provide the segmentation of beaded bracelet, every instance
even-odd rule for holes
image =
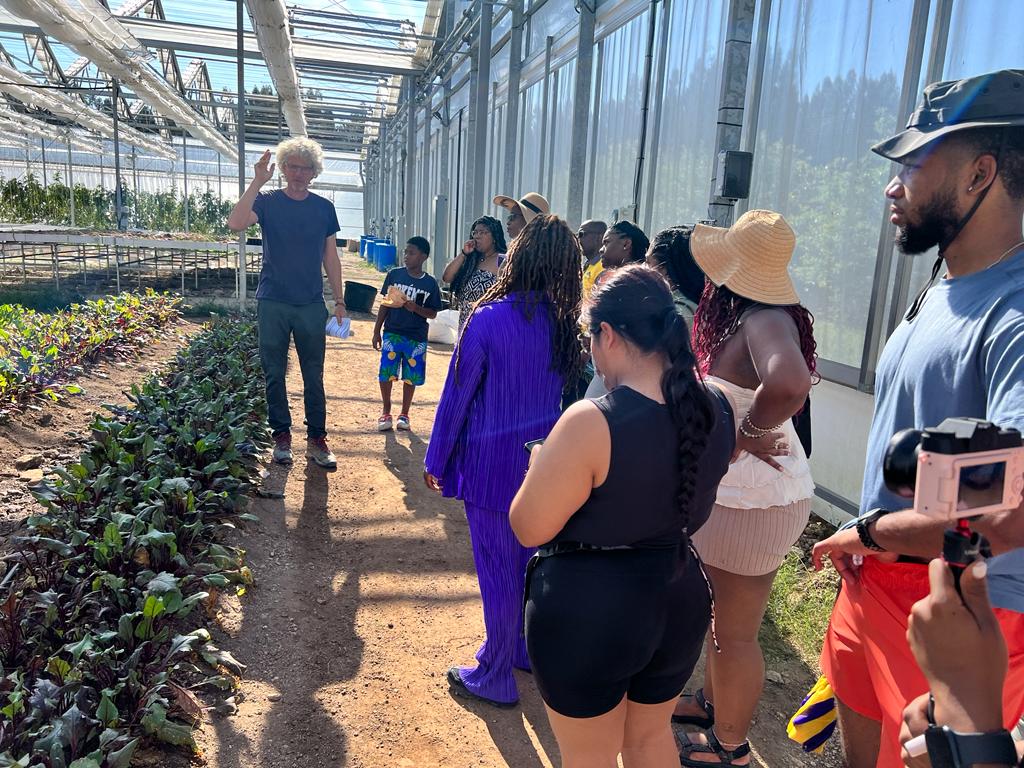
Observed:
[[[741,422],[739,429],[740,434],[749,439],[759,439],[780,429],[782,424],[769,428],[760,428],[751,421],[748,413]]]

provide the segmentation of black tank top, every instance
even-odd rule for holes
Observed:
[[[684,540],[683,515],[678,498],[678,458],[679,436],[668,406],[656,402],[627,387],[618,387],[594,402],[607,419],[611,441],[610,467],[605,482],[592,490],[590,496],[551,542],[575,541],[597,546],[631,546],[641,548],[677,547]],[[691,536],[709,517],[720,480],[726,473],[735,445],[734,417],[728,401],[718,389],[708,386],[715,420],[705,449],[698,462],[695,496],[690,500],[688,531]]]

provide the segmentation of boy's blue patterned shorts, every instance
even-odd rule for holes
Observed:
[[[397,381],[401,380],[414,386],[422,386],[425,381],[427,342],[420,342],[394,333],[384,332],[382,338],[382,352],[379,375],[379,382]]]

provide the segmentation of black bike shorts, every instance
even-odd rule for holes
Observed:
[[[538,558],[527,582],[525,625],[527,647],[536,683],[546,704],[561,715],[578,718],[596,717],[612,710],[624,697],[639,704],[664,703],[680,695],[696,664],[710,620],[712,595],[696,555],[685,545],[678,549],[652,550],[579,551]]]

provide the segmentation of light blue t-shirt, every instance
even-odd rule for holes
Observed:
[[[876,377],[875,408],[869,436],[860,512],[880,507],[891,510],[908,509],[910,502],[885,488],[881,467],[885,451],[892,435],[901,429],[934,427],[948,417],[975,417],[1024,431],[1024,253],[1019,253],[992,267],[964,277],[940,280],[929,292],[915,321],[901,323],[887,342],[880,358]],[[1024,553],[1016,552],[992,561],[990,585],[994,602],[1024,613]]]

